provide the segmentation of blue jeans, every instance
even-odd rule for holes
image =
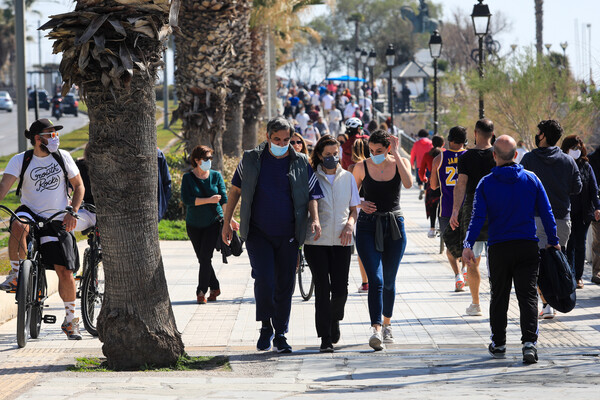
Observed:
[[[395,296],[395,282],[397,273],[406,245],[406,238],[403,217],[397,217],[396,221],[402,237],[397,240],[393,240],[387,226],[387,220],[383,221],[383,227],[386,234],[384,240],[384,252],[377,252],[375,245],[376,216],[360,212],[357,223],[356,242],[357,251],[363,263],[369,282],[368,302],[371,325],[382,324],[382,316],[392,318]]]

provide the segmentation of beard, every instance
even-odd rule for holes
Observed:
[[[41,144],[40,142],[40,149],[44,152],[48,154],[50,154],[50,152],[47,147],[45,143],[44,145],[43,141]]]

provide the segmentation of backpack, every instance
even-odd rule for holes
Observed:
[[[30,149],[25,152],[22,166],[16,191],[16,194],[19,198],[21,195],[21,189],[23,181],[24,174],[28,167],[31,161],[33,156],[34,150]],[[55,153],[50,153],[57,162],[61,168],[63,172],[65,181],[66,182],[65,189],[68,195],[68,188],[71,186],[69,181],[68,176],[62,156],[59,151],[53,152]]]

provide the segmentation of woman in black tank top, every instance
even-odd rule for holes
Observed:
[[[368,301],[371,324],[373,332],[368,344],[376,351],[384,348],[384,343],[394,343],[390,324],[395,298],[395,283],[397,271],[406,246],[406,239],[404,229],[404,221],[400,207],[400,196],[401,184],[406,188],[413,187],[409,161],[400,157],[398,150],[399,139],[382,130],[375,130],[369,139],[370,158],[355,166],[353,173],[359,187],[364,190],[365,201],[361,203],[361,211],[357,222],[356,243],[358,252],[368,276],[369,284]]]

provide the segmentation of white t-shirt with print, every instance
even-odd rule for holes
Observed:
[[[51,154],[45,157],[38,157],[33,155],[30,163],[23,176],[23,182],[21,192],[21,203],[29,208],[36,214],[44,218],[48,218],[58,210],[64,210],[68,203],[64,173],[62,169]],[[23,152],[12,157],[3,173],[19,178],[22,167],[25,153]],[[70,154],[67,151],[59,150],[64,162],[69,180],[80,174],[79,170]],[[64,215],[56,218],[63,219]]]

